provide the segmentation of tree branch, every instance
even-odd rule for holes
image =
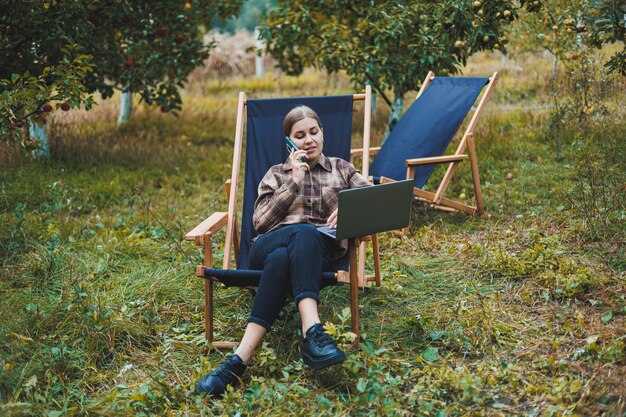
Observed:
[[[380,89],[378,85],[374,82],[373,78],[369,75],[367,71],[364,72],[364,73],[366,77],[370,82],[371,84],[378,93],[384,100],[391,109],[392,103],[389,99],[385,94],[384,91]]]

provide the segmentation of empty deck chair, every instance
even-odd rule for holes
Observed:
[[[436,208],[446,210],[456,210],[471,214],[482,215],[484,211],[477,160],[474,142],[474,131],[486,104],[498,80],[497,71],[490,77],[437,77],[430,71],[415,101],[406,112],[381,148],[370,148],[369,155],[376,155],[370,169],[370,175],[382,183],[413,178],[415,183],[414,196],[426,201]],[[476,206],[472,206],[443,196],[459,164],[468,158],[470,162]],[[453,155],[443,155],[483,89],[484,93]],[[447,170],[435,193],[422,189],[431,175],[436,164],[448,164]],[[352,154],[359,157],[362,149],[355,149]]]

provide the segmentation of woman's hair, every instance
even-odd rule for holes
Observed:
[[[307,106],[301,105],[294,108],[285,116],[283,124],[283,129],[285,135],[289,136],[294,125],[301,120],[307,117],[310,117],[316,120],[320,128],[322,128],[321,120],[315,111]]]

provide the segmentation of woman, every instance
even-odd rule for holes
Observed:
[[[238,384],[254,351],[285,305],[288,294],[292,294],[301,317],[303,338],[301,345],[303,361],[315,369],[322,369],[343,362],[346,357],[329,335],[324,332],[318,313],[319,294],[322,272],[330,267],[331,261],[341,258],[347,250],[347,241],[339,242],[318,232],[316,227],[328,224],[333,229],[337,225],[338,191],[370,185],[369,181],[348,162],[339,158],[327,157],[322,153],[324,143],[323,130],[318,116],[310,107],[300,106],[288,112],[283,123],[284,133],[290,137],[299,149],[291,153],[287,161],[270,168],[260,183],[253,219],[254,227],[260,234],[250,248],[250,267],[263,271],[244,335],[236,351],[213,372],[203,377],[196,385],[197,391],[220,397],[228,385]]]

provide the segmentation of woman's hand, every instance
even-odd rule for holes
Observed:
[[[290,153],[289,158],[292,168],[292,176],[294,180],[297,184],[301,184],[301,183],[304,178],[305,172],[309,170],[309,165],[305,162],[301,161],[303,157],[304,159],[307,155],[306,151],[302,150],[298,150]]]
[[[338,221],[338,208],[336,208],[331,214],[328,219],[327,222],[328,226],[332,229],[336,228]]]

